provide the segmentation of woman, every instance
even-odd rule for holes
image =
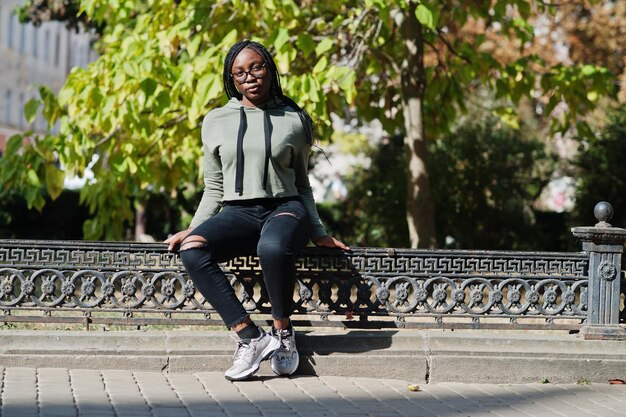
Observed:
[[[349,250],[345,244],[327,235],[317,213],[308,177],[308,159],[314,131],[312,120],[304,110],[283,94],[275,62],[265,47],[256,42],[244,40],[231,48],[225,60],[223,80],[228,101],[226,105],[208,113],[202,124],[205,191],[189,229],[179,232],[165,241],[171,250],[180,244],[180,257],[189,275],[200,292],[218,312],[227,326],[236,332],[238,340],[232,366],[224,373],[228,380],[245,380],[257,371],[261,361],[271,358],[271,368],[277,375],[290,375],[298,368],[299,358],[295,342],[295,332],[289,318],[292,312],[295,280],[295,256],[311,238],[315,245]],[[254,324],[236,296],[219,263],[250,252],[258,254],[271,306],[273,325],[269,335]]]

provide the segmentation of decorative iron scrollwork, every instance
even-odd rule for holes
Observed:
[[[471,318],[472,323],[483,323],[479,318],[506,317],[512,324],[522,317],[540,317],[546,319],[585,318],[587,309],[588,258],[582,253],[574,253],[434,251],[399,249],[392,251],[355,248],[351,254],[322,248],[308,248],[296,261],[298,278],[294,294],[295,314],[315,314],[328,321],[330,314],[347,314],[371,319],[386,316],[396,318],[431,316],[440,324],[465,317]],[[167,318],[171,312],[200,312],[209,319],[214,310],[199,293],[185,271],[178,257],[159,244],[123,244],[88,242],[54,242],[0,241],[0,307],[4,311],[23,308],[120,312],[125,318],[133,318],[133,311],[162,311]],[[243,256],[223,265],[230,282],[248,312],[270,313],[269,298],[265,289],[260,265],[256,256]],[[617,272],[612,264],[605,262],[598,267],[600,275],[606,280],[616,279]]]

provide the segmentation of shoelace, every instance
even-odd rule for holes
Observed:
[[[290,351],[291,349],[291,331],[287,329],[281,329],[276,331],[280,342],[282,346],[284,346],[286,350]]]
[[[237,340],[237,348],[234,353],[233,356],[233,362],[237,362],[237,361],[241,360],[244,355],[247,348],[249,348],[249,344],[242,340]]]

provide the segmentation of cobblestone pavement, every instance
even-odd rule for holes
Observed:
[[[0,417],[249,417],[258,416],[287,417],[291,416],[304,417],[332,416],[351,417],[375,416],[380,417],[466,417],[626,417],[626,385],[593,384],[587,385],[562,385],[544,384],[500,385],[449,383],[422,385],[419,391],[408,391],[409,381],[361,378],[298,376],[287,378],[260,375],[249,381],[232,383],[225,380],[221,373],[209,372],[191,374],[123,371],[115,370],[82,370],[51,368],[0,368]]]

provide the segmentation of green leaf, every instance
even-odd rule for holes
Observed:
[[[130,156],[126,158],[126,163],[128,167],[129,173],[133,175],[137,173],[137,170],[138,168],[135,162],[132,157],[131,158]]]
[[[74,89],[70,87],[65,87],[63,88],[62,88],[58,95],[58,102],[60,106],[66,106],[73,97],[74,97],[75,93]]]
[[[583,65],[581,68],[581,74],[585,76],[589,76],[595,74],[597,70],[595,65]]]
[[[221,40],[221,44],[226,45],[229,47],[237,41],[239,36],[239,35],[237,28],[233,29]]]
[[[283,50],[279,52],[275,55],[275,60],[278,68],[280,72],[284,74],[289,73],[292,64],[297,56],[297,50],[294,48],[283,48]]]
[[[157,95],[155,102],[155,115],[159,116],[163,115],[168,108],[169,108],[171,104],[170,95],[168,91],[164,90]]]
[[[283,45],[288,41],[289,37],[289,33],[287,29],[285,28],[280,28],[277,35],[275,40],[274,41],[274,46],[277,51],[280,50]]]
[[[190,57],[190,58],[194,58],[196,55],[202,40],[202,36],[198,35],[196,35],[187,45],[187,51]]]
[[[148,97],[153,95],[158,85],[156,81],[150,77],[143,79],[140,83],[140,87],[141,89]]]
[[[339,87],[343,90],[346,97],[346,101],[350,104],[354,104],[354,99],[356,95],[356,89],[355,85],[356,75],[353,70],[349,70],[345,76],[339,81]]]
[[[320,92],[320,86],[318,82],[314,79],[311,79],[311,80],[308,91],[307,92],[311,101],[315,103],[320,101],[319,90]]]
[[[329,38],[325,38],[319,43],[318,44],[315,49],[316,54],[319,56],[330,50],[333,46],[333,40]]]
[[[17,154],[22,146],[23,142],[24,139],[23,139],[22,135],[17,134],[12,136],[11,136],[7,143],[5,152],[5,156],[9,157],[9,156]]]
[[[90,92],[90,96],[92,101],[95,108],[99,108],[102,101],[104,97],[103,96],[99,88],[93,88]]]
[[[322,56],[313,68],[312,71],[315,74],[319,73],[325,70],[328,64],[328,60],[326,56]]]
[[[89,16],[93,16],[96,5],[96,0],[84,0],[80,2],[79,1],[80,6],[79,11],[80,14],[84,13],[88,15]]]
[[[312,37],[308,34],[301,34],[296,41],[297,46],[303,54],[303,57],[306,58],[315,50],[315,43]]]
[[[423,25],[432,30],[436,29],[435,28],[435,21],[432,13],[430,9],[423,4],[419,4],[416,9],[415,14],[419,22]]]
[[[27,172],[27,177],[29,185],[33,187],[38,187],[40,186],[40,182],[37,174],[33,169],[29,169]]]
[[[365,3],[366,7],[370,8],[372,7],[376,7],[380,9],[384,9],[389,8],[389,5],[383,0],[366,0]]]
[[[530,3],[524,0],[517,0],[516,3],[518,10],[520,14],[524,19],[528,19],[531,13],[531,8]]]
[[[210,73],[205,75],[199,80],[195,89],[194,101],[197,101],[196,107],[200,108],[205,105],[206,105],[209,99],[209,93],[216,77],[214,74]]]
[[[45,183],[47,191],[53,201],[60,195],[63,190],[65,177],[65,173],[59,169],[52,163],[45,164]]]
[[[500,19],[505,15],[506,11],[506,7],[508,3],[508,0],[497,0],[493,8],[492,8],[496,21]]]
[[[24,109],[24,114],[26,119],[28,123],[32,123],[35,119],[37,117],[37,113],[39,108],[41,104],[41,101],[35,99],[31,99],[25,104]]]

